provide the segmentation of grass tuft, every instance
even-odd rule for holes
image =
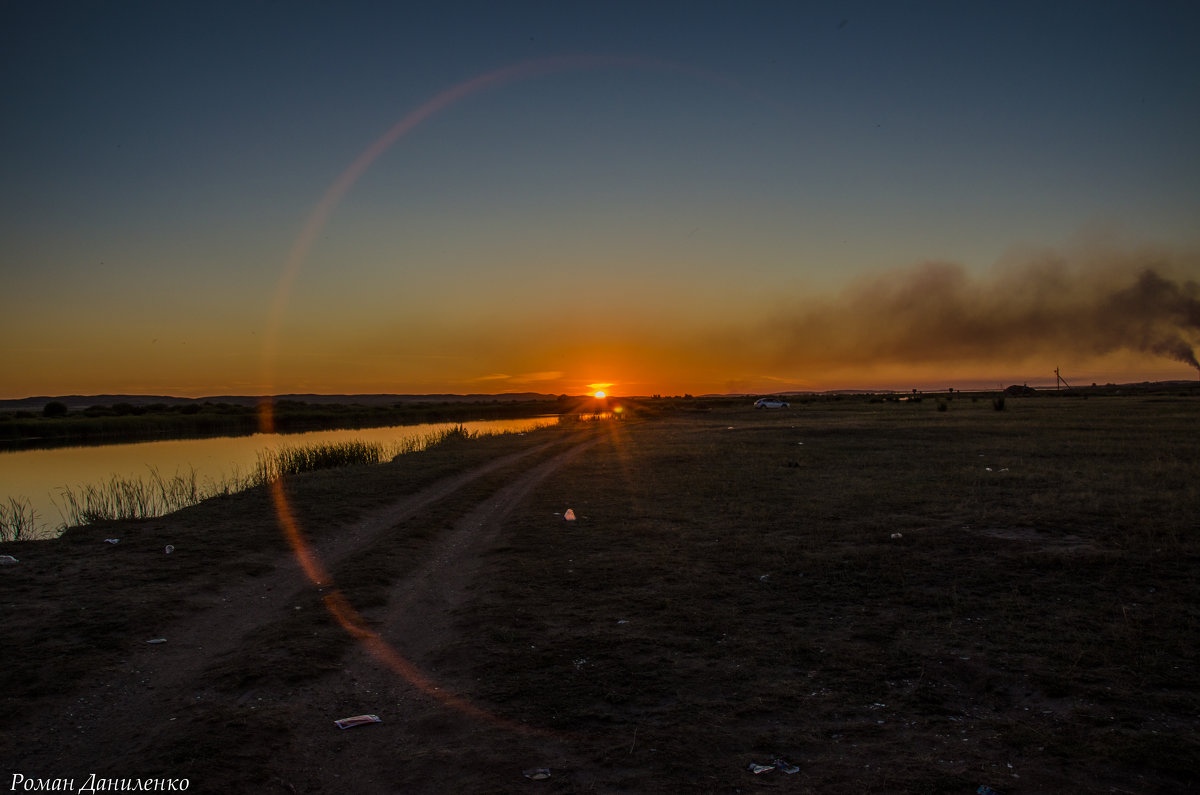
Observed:
[[[60,508],[66,526],[90,524],[106,520],[144,519],[163,515],[198,503],[210,497],[240,489],[230,482],[203,485],[199,481],[193,468],[166,478],[152,467],[148,480],[114,475],[107,483],[82,485],[76,490],[66,486],[59,491],[63,503]]]
[[[354,440],[341,442],[280,448],[275,450],[266,450],[259,453],[255,472],[250,478],[255,485],[272,482],[280,477],[346,466],[381,463],[384,459],[384,448],[383,444]]]
[[[0,542],[26,540],[32,538],[36,534],[37,516],[30,502],[27,498],[8,497],[8,505],[0,504]]]
[[[459,424],[427,435],[387,445],[359,440],[294,446],[260,451],[254,471],[247,476],[234,475],[217,482],[201,483],[193,469],[166,478],[152,468],[148,479],[116,476],[104,483],[61,488],[61,511],[65,527],[92,524],[103,521],[153,518],[186,508],[216,496],[225,496],[269,483],[281,477],[344,467],[385,463],[398,456],[476,439],[480,435]],[[0,541],[25,539],[34,536],[34,515],[27,502],[11,499],[9,508],[0,505]]]

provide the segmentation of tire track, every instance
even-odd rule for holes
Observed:
[[[340,717],[367,712],[387,712],[384,724],[344,742],[325,731],[297,736],[294,757],[279,767],[278,780],[292,782],[301,791],[336,791],[350,786],[356,792],[425,791],[419,782],[424,773],[409,770],[405,776],[416,776],[402,785],[396,779],[395,749],[428,747],[430,725],[447,736],[470,737],[482,730],[514,735],[520,733],[501,716],[490,715],[467,700],[465,692],[457,692],[462,683],[440,681],[430,666],[436,651],[457,639],[453,614],[470,600],[470,586],[484,562],[482,555],[498,540],[506,520],[541,482],[602,440],[598,436],[581,442],[530,469],[461,516],[449,531],[440,537],[422,566],[393,585],[388,606],[372,617],[371,639],[351,653],[343,669],[313,689],[312,698],[337,696]],[[562,753],[558,741],[540,736],[532,742],[554,756]],[[399,671],[377,652],[376,644],[385,644],[407,670]],[[330,742],[337,742],[336,763],[330,763]],[[329,715],[313,717],[320,724],[328,725]],[[530,739],[522,737],[517,742],[527,745]],[[441,777],[435,769],[427,775]],[[413,668],[419,681],[411,679]],[[429,791],[440,791],[435,783]]]
[[[236,656],[251,636],[263,628],[288,617],[297,596],[313,589],[300,564],[290,555],[280,559],[274,571],[226,589],[210,599],[210,605],[161,629],[167,643],[152,646],[136,645],[117,673],[111,671],[78,689],[72,697],[64,698],[62,712],[38,717],[62,726],[54,743],[32,749],[24,763],[29,770],[78,771],[84,776],[96,770],[133,776],[150,756],[160,732],[181,716],[205,700],[237,703],[238,693],[218,693],[204,687],[202,674],[219,660]],[[479,479],[530,458],[541,456],[564,441],[557,439],[495,459],[483,465],[436,482],[368,514],[343,529],[327,534],[312,547],[330,571],[385,533]],[[541,473],[548,463],[560,461],[564,453],[531,469]],[[435,540],[435,558],[444,542]]]

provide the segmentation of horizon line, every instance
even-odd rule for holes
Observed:
[[[292,392],[271,394],[227,393],[194,396],[135,392],[112,392],[27,395],[15,398],[0,398],[0,404],[21,403],[34,401],[91,398],[120,398],[167,399],[181,401],[203,401],[221,399],[232,399],[262,401],[304,397],[327,398],[491,398],[530,396],[552,399],[566,398],[593,398],[592,393],[556,393],[524,390],[499,392]],[[602,399],[707,398],[795,395],[949,393],[981,393],[1001,391],[1016,386],[1025,386],[1035,390],[1087,389],[1107,387],[1198,384],[1200,379],[1167,379],[1098,383],[1078,385],[1043,382],[1000,385],[989,387],[900,388],[892,387],[838,387],[821,390],[792,389],[771,391],[739,391],[694,393],[608,394]]]

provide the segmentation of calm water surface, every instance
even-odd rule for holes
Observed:
[[[387,447],[395,443],[424,438],[433,433],[461,425],[469,431],[483,434],[524,431],[556,423],[558,417],[540,417],[528,419],[476,421],[320,431],[288,434],[255,434],[246,436],[167,440],[98,446],[0,452],[0,502],[7,506],[9,497],[27,498],[32,505],[43,533],[48,533],[63,524],[61,491],[68,487],[78,494],[85,485],[106,483],[113,477],[149,479],[153,469],[166,478],[178,473],[187,474],[194,470],[199,484],[216,483],[253,473],[260,451],[294,446],[355,440],[380,443]]]

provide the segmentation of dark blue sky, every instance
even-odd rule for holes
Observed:
[[[778,383],[837,385],[798,362],[782,369],[777,357],[706,353],[694,341],[729,335],[775,315],[785,298],[835,294],[854,280],[931,261],[954,262],[985,285],[992,267],[1023,249],[1092,250],[1100,237],[1111,254],[1155,246],[1185,270],[1194,264],[1200,214],[1200,7],[1193,3],[460,3],[384,4],[263,2],[13,3],[0,7],[0,92],[6,112],[0,135],[0,258],[9,287],[3,334],[32,341],[0,360],[6,372],[24,374],[5,397],[45,391],[256,391],[260,389],[470,391],[475,380],[497,389],[567,390],[610,380],[646,392]],[[288,259],[315,206],[355,158],[408,114],[467,81],[540,59],[560,59],[463,95],[405,133],[354,182],[298,262]],[[268,378],[262,367],[263,336],[284,339]],[[619,324],[627,336],[591,337],[604,324]]]

